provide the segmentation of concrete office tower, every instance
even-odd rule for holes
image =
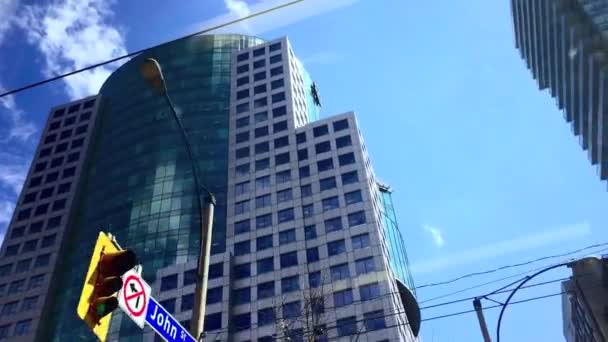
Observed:
[[[316,87],[294,54],[287,38],[268,42],[242,35],[214,35],[197,37],[159,47],[129,61],[110,76],[100,91],[94,133],[67,226],[69,231],[62,248],[49,299],[43,309],[44,323],[31,330],[48,341],[89,340],[93,336],[76,316],[75,310],[89,258],[99,229],[114,233],[122,246],[134,249],[143,265],[143,276],[153,287],[152,294],[185,325],[189,327],[193,304],[200,236],[192,174],[186,151],[165,101],[142,80],[139,68],[144,58],[155,57],[162,66],[169,92],[191,139],[203,182],[216,196],[218,201],[215,214],[205,329],[209,340],[226,341],[264,341],[307,338],[314,333],[321,340],[334,337],[345,342],[359,334],[359,341],[416,341],[420,319],[404,248],[387,186],[380,185],[374,174],[353,112],[319,119],[319,99]],[[141,339],[142,331],[117,309],[113,317],[108,339]],[[156,340],[148,326],[143,330],[143,342]],[[301,323],[307,313],[316,318],[314,326]],[[310,293],[323,295],[311,307]],[[14,336],[12,324],[6,334]]]
[[[43,306],[52,300],[52,286],[54,275],[61,271],[58,267],[62,242],[68,232],[67,226],[77,187],[95,119],[97,104],[95,96],[51,109],[31,166],[19,197],[0,252],[0,341],[33,341],[35,332],[46,318],[42,313]]]
[[[571,279],[562,283],[563,294],[562,299],[563,325],[564,335],[567,342],[590,341],[603,342],[608,341],[608,261],[606,257],[601,259],[593,257],[589,257],[571,265],[572,271]]]
[[[547,89],[555,99],[559,109],[563,110],[565,119],[570,122],[574,133],[579,137],[583,149],[587,151],[592,164],[598,165],[598,172],[602,180],[608,179],[608,106],[608,63],[607,56],[608,42],[605,35],[608,31],[608,22],[604,19],[608,13],[608,3],[603,0],[511,0],[512,12],[515,36],[515,44],[541,89]]]

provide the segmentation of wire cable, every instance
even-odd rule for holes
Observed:
[[[455,282],[459,280],[467,278],[496,272],[501,270],[528,265],[534,263],[545,260],[555,258],[562,257],[574,254],[593,248],[608,246],[608,242],[605,242],[587,246],[573,251],[565,253],[542,257],[524,262],[502,266],[497,268],[484,271],[469,273],[449,280],[426,284],[416,287],[416,290],[424,288],[431,287],[448,284]]]
[[[195,36],[203,34],[238,23],[288,7],[304,1],[306,0],[295,0],[263,10],[257,12],[237,19],[202,30],[150,47],[142,49],[117,57],[98,63],[94,64],[46,79],[32,83],[0,93],[0,98],[1,98],[58,80],[86,71],[110,64],[115,63],[124,59],[130,58],[140,54],[167,44],[189,39]]]

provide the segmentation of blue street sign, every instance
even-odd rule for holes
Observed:
[[[192,337],[190,333],[164,308],[154,298],[150,297],[145,319],[148,324],[161,336],[168,342],[196,342],[196,339]]]

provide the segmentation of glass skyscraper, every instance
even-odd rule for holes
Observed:
[[[377,182],[353,112],[319,119],[319,99],[315,84],[296,57],[287,38],[269,41],[243,35],[204,35],[167,44],[144,53],[123,65],[108,78],[97,96],[86,100],[94,104],[89,115],[91,121],[74,174],[74,183],[65,207],[56,241],[42,272],[46,278],[43,284],[30,290],[28,284],[6,296],[13,283],[34,281],[18,265],[29,256],[22,248],[38,233],[29,233],[42,198],[24,201],[38,187],[31,182],[38,175],[38,163],[55,157],[55,144],[61,142],[65,121],[81,111],[70,112],[71,104],[52,109],[49,120],[2,249],[0,280],[0,339],[69,341],[92,340],[92,335],[75,314],[90,254],[99,230],[111,232],[122,246],[134,250],[143,266],[143,276],[153,287],[152,295],[188,327],[193,304],[200,239],[199,222],[190,164],[176,124],[165,101],[141,78],[140,67],[143,60],[152,56],[162,65],[167,87],[192,143],[202,182],[218,198],[214,221],[205,330],[209,339],[221,341],[269,341],[291,336],[296,340],[314,334],[319,340],[360,335],[359,341],[415,341],[420,322],[409,322],[408,315],[420,320],[416,303],[403,301],[403,289],[413,298],[414,288],[388,188]],[[151,341],[158,339],[147,326],[143,332],[117,309],[113,316],[108,340]],[[323,292],[315,327],[300,323],[299,317],[306,313],[311,293]],[[34,293],[43,293],[34,310],[21,309]],[[40,151],[51,147],[51,155],[42,157]],[[46,140],[57,129],[57,142]],[[44,253],[40,244],[32,253]],[[7,308],[14,316],[1,314]],[[66,111],[65,119],[55,113]]]
[[[601,0],[557,0],[553,1],[533,0],[511,0],[511,4],[516,46],[533,76],[537,81],[540,89],[547,89],[555,99],[559,109],[563,111],[565,119],[571,124],[573,133],[579,137],[583,149],[587,151],[592,164],[598,165],[599,174],[602,180],[608,179],[608,46],[607,42],[608,24],[608,2]]]

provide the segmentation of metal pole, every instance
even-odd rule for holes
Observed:
[[[484,342],[491,342],[491,340],[489,332],[486,323],[482,308],[481,302],[479,298],[475,298],[473,302],[474,308],[476,312],[480,327],[484,340]]]
[[[211,246],[212,230],[214,214],[214,209],[216,202],[214,195],[207,189],[201,186],[198,169],[198,165],[194,159],[190,142],[181,120],[176,111],[167,91],[166,86],[163,81],[164,91],[164,96],[171,110],[171,112],[177,124],[186,148],[191,164],[193,175],[195,191],[197,198],[197,205],[200,217],[200,234],[201,238],[197,268],[197,282],[195,294],[195,300],[193,309],[190,329],[192,334],[198,341],[202,341],[206,305],[209,258]],[[202,189],[206,190],[207,194],[204,207],[200,191]]]

